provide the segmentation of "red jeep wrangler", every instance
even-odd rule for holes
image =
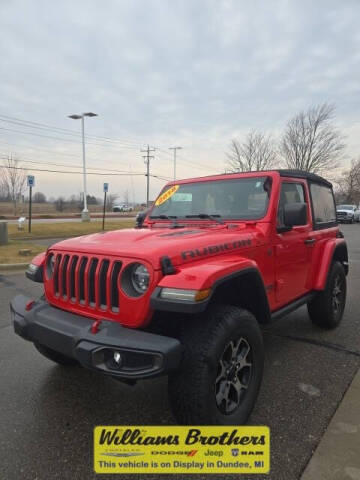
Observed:
[[[335,328],[341,320],[345,306],[348,265],[347,245],[337,225],[335,204],[331,184],[320,176],[299,171],[280,170],[220,175],[172,182],[165,187],[141,225],[137,228],[89,235],[59,242],[34,259],[27,272],[29,279],[44,283],[44,296],[36,302],[19,294],[10,304],[15,332],[32,343],[44,356],[63,365],[81,365],[129,383],[167,373],[170,402],[176,419],[183,424],[241,424],[246,421],[256,401],[263,373],[264,350],[260,324],[265,324],[306,304],[312,322],[321,327]]]

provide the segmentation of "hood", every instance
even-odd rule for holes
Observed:
[[[264,244],[269,224],[265,223],[252,224],[218,225],[205,228],[190,227],[175,229],[171,228],[125,229],[107,232],[103,232],[65,240],[53,245],[50,249],[94,255],[99,254],[112,256],[132,258],[136,260],[145,260],[151,263],[155,269],[160,269],[160,258],[167,255],[175,266],[208,256],[229,252],[233,253]]]
[[[339,213],[349,213],[351,214],[355,212],[352,210],[340,209],[336,209],[336,212]]]

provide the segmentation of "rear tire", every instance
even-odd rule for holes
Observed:
[[[39,344],[34,344],[35,348],[45,357],[50,360],[58,364],[65,366],[73,366],[78,365],[78,362],[75,360],[62,354],[51,349],[43,345]]]
[[[346,300],[346,277],[344,269],[341,263],[337,261],[334,261],[330,268],[325,289],[317,294],[315,298],[308,303],[308,312],[312,322],[320,327],[330,329],[337,327],[340,323],[343,316]]]
[[[180,369],[169,376],[169,398],[173,413],[179,424],[196,425],[237,425],[245,423],[253,408],[258,395],[263,373],[264,355],[263,339],[258,323],[252,314],[245,310],[232,306],[214,306],[212,311],[205,314],[198,321],[185,323],[184,331],[180,339],[184,347],[184,354]]]

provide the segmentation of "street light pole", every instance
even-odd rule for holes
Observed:
[[[90,215],[87,206],[87,188],[86,179],[87,181],[86,172],[85,144],[84,121],[85,116],[90,117],[98,116],[94,112],[84,113],[79,115],[77,114],[70,115],[69,118],[77,120],[81,118],[82,141],[82,145],[83,167],[83,209],[81,217],[83,222],[90,221]]]
[[[82,143],[83,165],[83,191],[84,189],[83,196],[83,203],[84,207],[82,213],[82,217],[83,221],[88,221],[84,219],[88,216],[90,221],[90,218],[87,206],[87,191],[86,174],[86,170],[85,149],[85,143],[84,122],[84,115],[81,116],[82,136]]]
[[[174,181],[176,181],[176,154],[178,149],[182,149],[182,147],[178,146],[176,147],[170,147],[169,149],[174,151]]]

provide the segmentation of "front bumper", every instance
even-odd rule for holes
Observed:
[[[75,359],[83,366],[118,378],[131,379],[147,378],[165,374],[177,368],[181,360],[182,352],[182,346],[177,339],[123,327],[118,323],[105,320],[101,322],[98,332],[94,334],[91,330],[93,320],[51,306],[44,300],[37,301],[30,310],[26,311],[25,306],[31,299],[22,295],[17,295],[10,303],[11,315],[15,332],[25,339],[45,346],[68,357]],[[113,357],[116,351],[121,355],[121,364],[114,364]]]

